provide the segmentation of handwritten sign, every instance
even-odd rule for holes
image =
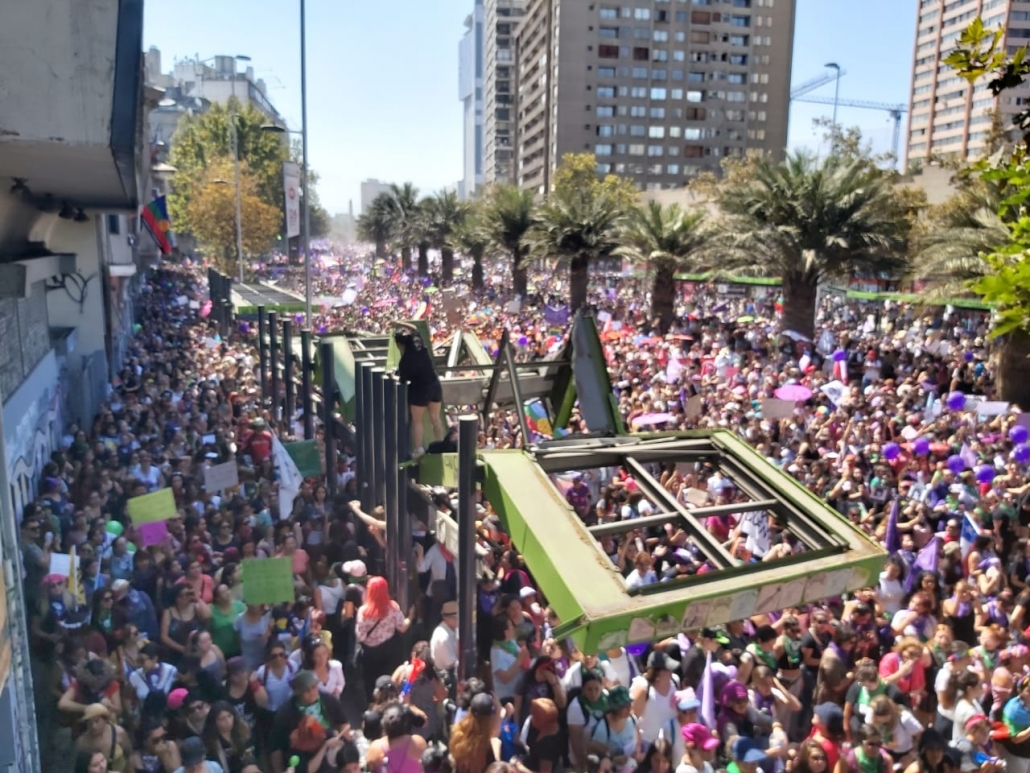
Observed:
[[[775,398],[766,398],[761,401],[762,419],[771,420],[790,419],[794,414],[795,404],[792,402]]]
[[[703,406],[703,399],[701,395],[694,395],[687,399],[685,407],[685,414],[687,418],[693,418],[701,415]]]
[[[71,558],[70,554],[62,553],[51,553],[50,559],[49,574],[54,574],[66,577],[70,577],[71,567]],[[76,569],[78,566],[78,558],[76,558]]]
[[[173,494],[171,488],[165,488],[149,494],[138,496],[128,500],[128,509],[133,524],[138,526],[142,524],[163,521],[176,517],[177,512]]]
[[[288,557],[278,558],[255,558],[242,560],[242,577],[243,595],[245,603],[252,605],[269,605],[294,601],[295,595],[292,567],[292,559]]]
[[[142,540],[143,547],[163,544],[168,536],[167,521],[163,520],[143,523],[138,526],[138,530]]]
[[[205,491],[209,493],[222,492],[239,485],[238,468],[235,461],[230,461],[222,464],[212,466],[205,471],[204,476],[204,481]]]

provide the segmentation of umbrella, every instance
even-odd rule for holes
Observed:
[[[797,342],[811,342],[811,339],[798,332],[794,330],[786,330],[782,332],[782,335],[787,337]]]
[[[800,384],[789,384],[776,389],[774,393],[777,398],[788,401],[795,402],[802,402],[808,400],[812,395],[812,390]]]
[[[652,426],[677,420],[674,415],[667,413],[652,413],[650,414],[644,414],[633,419],[632,424],[637,427]]]

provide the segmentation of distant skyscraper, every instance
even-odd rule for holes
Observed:
[[[390,192],[391,187],[389,183],[383,182],[376,179],[367,179],[361,183],[361,215],[368,211],[371,204],[380,194]]]
[[[462,199],[469,198],[483,182],[483,66],[484,0],[475,0],[474,10],[465,21],[466,32],[459,45],[459,98],[463,104],[463,175],[458,192]]]
[[[695,0],[691,3],[648,0],[617,4],[614,0],[527,0],[515,43],[517,66],[517,107],[514,166],[518,186],[536,190],[549,190],[553,172],[565,153],[590,151],[596,154],[599,172],[629,176],[645,189],[683,187],[700,169],[717,169],[723,157],[762,151],[782,158],[786,145],[796,0]],[[489,96],[485,114],[490,118]]]
[[[954,48],[958,38],[972,19],[979,15],[988,28],[1005,28],[1005,44],[1010,53],[1030,41],[1030,2],[1022,0],[916,0],[918,18],[909,111],[910,115],[907,160],[924,160],[934,156],[951,156],[963,159],[977,157],[985,151],[994,116],[999,117],[1007,130],[1011,125],[1010,116],[1024,107],[1030,95],[1030,86],[1007,92],[997,99],[989,91],[986,78],[980,80],[974,89],[942,62]]]
[[[513,182],[515,173],[513,165],[514,149],[514,96],[515,72],[514,35],[526,5],[525,0],[485,0],[484,51],[484,75],[483,79],[484,101],[484,180],[487,184]]]

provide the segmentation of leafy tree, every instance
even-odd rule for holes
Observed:
[[[368,210],[362,213],[357,222],[358,237],[363,240],[375,244],[375,254],[378,259],[385,259],[387,252],[387,245],[393,235],[393,205],[390,194],[381,192],[371,203]]]
[[[646,265],[652,270],[651,313],[653,318],[660,321],[661,332],[666,333],[674,320],[675,292],[675,272],[707,247],[707,236],[703,230],[704,215],[700,213],[685,212],[676,204],[663,207],[659,202],[651,201],[645,205],[631,209],[620,235],[621,246],[614,253],[637,263]]]
[[[430,244],[441,252],[442,276],[445,282],[453,281],[454,259],[454,249],[451,243],[451,236],[464,220],[469,208],[467,204],[459,200],[457,194],[451,190],[438,193],[424,201],[423,208]]]
[[[215,258],[221,271],[234,276],[238,270],[236,250],[236,209],[235,188],[232,181],[233,162],[220,158],[211,164],[197,182],[190,198],[187,214],[193,224],[192,232],[204,250]],[[258,254],[267,250],[270,244],[280,232],[280,210],[266,203],[260,195],[258,182],[245,164],[241,164],[240,179],[241,220],[244,253]]]
[[[997,216],[1007,231],[1005,241],[980,255],[988,268],[969,285],[984,300],[995,305],[995,321],[992,334],[1001,339],[995,366],[1000,396],[1025,408],[1030,406],[1030,258],[1030,214],[1027,204],[1030,199],[1030,108],[1025,108],[1012,117],[1013,129],[1020,139],[1017,144],[973,165],[969,172],[998,191]],[[991,94],[999,96],[1024,85],[1030,75],[1030,62],[1026,45],[1009,55],[1006,48],[1004,30],[989,31],[977,17],[960,36],[956,50],[945,61],[972,85],[986,76]]]
[[[512,258],[513,288],[517,295],[524,297],[528,288],[526,266],[529,250],[525,240],[528,232],[535,222],[535,203],[533,193],[513,186],[497,186],[489,191],[482,219],[482,226],[493,248],[507,253]]]
[[[589,281],[589,267],[593,261],[612,255],[618,246],[619,225],[624,213],[617,191],[607,188],[557,186],[538,209],[537,221],[526,237],[533,255],[544,260],[555,260],[561,265],[567,265],[570,277],[570,305],[573,311],[586,306]]]
[[[418,190],[410,182],[399,186],[395,184],[391,185],[389,196],[391,225],[390,229],[395,245],[400,248],[402,260],[402,267],[404,271],[410,271],[411,265],[412,248],[419,241],[421,228]]]
[[[473,263],[471,280],[473,289],[480,290],[484,288],[484,274],[482,261],[490,244],[490,237],[484,224],[485,218],[485,203],[481,200],[477,200],[470,205],[465,216],[451,232],[448,241],[451,248],[473,259]]]
[[[909,222],[887,177],[866,159],[832,156],[821,162],[804,153],[791,155],[780,165],[763,159],[755,165],[753,177],[727,186],[719,192],[718,202],[729,218],[720,224],[725,252],[722,269],[775,275],[783,279],[784,327],[812,336],[814,332],[817,286],[831,276],[850,276],[858,272],[879,272],[901,268]]]
[[[639,191],[631,179],[609,174],[602,177],[598,175],[596,156],[591,153],[568,153],[563,155],[561,163],[555,172],[552,191],[566,191],[576,189],[588,189],[596,193],[605,192],[619,208],[625,211],[637,204],[640,197]]]

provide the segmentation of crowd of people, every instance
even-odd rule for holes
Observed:
[[[414,605],[402,610],[383,576],[383,511],[361,512],[347,448],[334,468],[339,494],[330,499],[323,478],[306,479],[287,518],[280,517],[274,443],[291,432],[262,397],[252,326],[242,324],[224,341],[196,309],[207,295],[199,270],[169,265],[149,273],[129,357],[93,425],[73,428],[42,474],[39,496],[21,515],[21,546],[44,770],[216,773],[359,771],[398,773],[618,772],[857,773],[1030,770],[1030,564],[1027,431],[1017,407],[997,406],[989,363],[988,320],[979,314],[823,298],[815,339],[777,328],[776,297],[730,299],[705,286],[682,286],[671,332],[649,319],[643,286],[632,278],[600,280],[592,297],[620,410],[631,429],[723,428],[738,433],[772,462],[889,550],[878,585],[852,594],[647,644],[588,654],[551,634],[560,622],[486,500],[478,527],[484,562],[476,599],[477,677],[459,680],[454,558],[425,526],[416,523]],[[438,345],[459,328],[476,330],[490,347],[506,326],[525,360],[547,356],[568,330],[542,276],[536,296],[519,303],[498,283],[479,293],[449,293],[399,271],[354,260],[316,271],[318,295],[342,300],[321,305],[316,328],[392,332],[399,317],[419,314],[430,323],[433,342],[405,330],[406,350]],[[712,570],[684,533],[661,526],[627,531],[602,545],[631,588]],[[553,480],[584,524],[639,518],[656,511],[625,469],[613,468]],[[806,549],[774,514],[708,517],[705,527],[743,561],[774,561]],[[742,494],[716,467],[654,466],[654,474],[687,508],[740,501]],[[247,605],[240,562],[265,557],[289,557],[296,591],[292,604]],[[130,498],[170,488],[178,511],[158,544],[149,544],[127,513]],[[484,448],[524,446],[514,413],[498,411],[480,437]],[[203,485],[206,470],[228,460],[239,466],[239,489],[212,494]],[[799,387],[785,413],[766,417],[784,386]],[[428,491],[441,512],[455,507],[452,490]],[[298,274],[287,270],[277,281],[296,289]],[[569,431],[588,429],[576,415]]]

